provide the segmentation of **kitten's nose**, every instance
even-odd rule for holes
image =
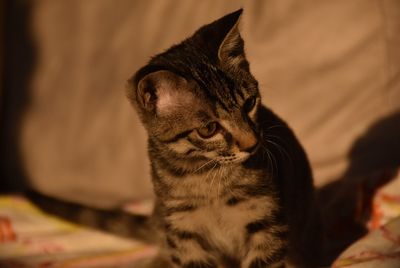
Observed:
[[[253,145],[242,149],[242,151],[246,151],[246,152],[250,153],[254,152],[258,145],[258,142],[255,142]]]
[[[251,152],[257,147],[258,143],[258,141],[256,137],[253,133],[243,133],[237,137],[237,144],[240,150],[242,151]]]

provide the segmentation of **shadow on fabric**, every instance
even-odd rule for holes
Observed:
[[[367,233],[366,224],[370,218],[372,209],[372,200],[376,191],[395,177],[397,169],[400,165],[400,111],[372,124],[365,134],[356,140],[349,153],[350,164],[347,170],[342,177],[323,187],[317,191],[317,197],[322,210],[322,216],[325,224],[327,249],[328,259],[332,261],[346,248],[355,241]]]

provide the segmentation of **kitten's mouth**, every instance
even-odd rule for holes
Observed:
[[[254,153],[259,149],[260,145],[260,142],[257,142],[254,146],[246,150],[246,152],[250,155],[256,154]]]
[[[217,159],[218,163],[225,165],[230,164],[235,164],[240,163],[245,161],[249,158],[251,154],[247,153],[246,154],[241,156],[233,155],[235,156],[230,156],[222,157]]]

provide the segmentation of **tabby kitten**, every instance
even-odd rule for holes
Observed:
[[[315,267],[318,261],[319,237],[320,231],[318,214],[314,207],[314,198],[311,171],[305,154],[290,128],[272,112],[262,105],[257,82],[250,72],[244,51],[244,43],[239,33],[238,26],[242,10],[238,10],[210,24],[203,26],[189,38],[151,59],[129,82],[129,97],[148,133],[148,145],[156,203],[152,218],[111,211],[90,208],[82,209],[81,205],[59,201],[35,192],[29,192],[30,199],[47,211],[71,220],[126,236],[139,237],[148,241],[152,235],[160,241],[161,248],[159,257],[152,263],[152,267],[191,268],[220,268]]]
[[[139,70],[130,81],[129,97],[148,133],[148,150],[151,162],[152,176],[156,198],[156,215],[162,229],[163,243],[160,258],[171,267],[181,268],[202,267],[241,267],[245,268],[282,267],[286,264],[298,267],[311,267],[315,265],[315,249],[318,245],[318,228],[316,212],[313,206],[313,192],[312,177],[306,156],[292,132],[284,122],[262,105],[257,82],[250,72],[238,26],[242,10],[238,10],[210,24],[204,26],[183,42],[152,58],[148,64]]]

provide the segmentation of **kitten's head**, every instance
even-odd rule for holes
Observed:
[[[210,24],[203,26],[191,37],[181,43],[154,57],[148,64],[138,71],[130,81],[131,86],[129,96],[147,130],[152,146],[158,146],[159,151],[171,158],[192,159],[194,163],[209,161],[222,164],[235,163],[244,161],[256,150],[258,143],[257,111],[260,105],[260,98],[257,82],[249,71],[249,66],[244,53],[244,43],[239,33],[238,26],[242,10],[238,10]]]

